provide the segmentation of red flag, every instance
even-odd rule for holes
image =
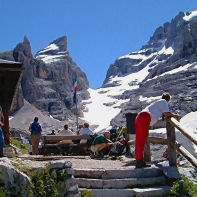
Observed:
[[[77,80],[74,85],[74,89],[77,93],[78,89]]]
[[[74,103],[76,104],[77,102],[77,93],[78,89],[77,80],[74,85],[74,89],[73,102]]]

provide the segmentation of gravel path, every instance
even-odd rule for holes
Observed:
[[[129,168],[133,169],[134,167],[134,159],[125,157],[126,156],[122,156],[115,160],[112,160],[112,158],[94,159],[92,159],[88,156],[36,156],[28,155],[24,155],[18,158],[13,158],[12,161],[16,161],[19,162],[23,165],[25,165],[29,167],[30,168],[37,168],[45,166],[49,161],[63,161],[68,161],[72,162],[72,166],[73,168],[92,169],[120,169],[124,168],[128,169]]]

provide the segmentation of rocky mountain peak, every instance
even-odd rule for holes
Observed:
[[[59,38],[50,43],[48,46],[38,52],[35,56],[37,59],[41,59],[47,55],[52,55],[50,56],[57,55],[63,55],[68,53],[67,50],[67,37],[65,36],[63,36]]]
[[[181,115],[197,110],[196,94],[197,88],[196,84],[197,66],[197,11],[193,11],[191,12],[181,12],[170,21],[157,28],[149,40],[139,51],[130,53],[120,57],[109,67],[105,80],[102,87],[108,90],[110,88],[114,88],[122,90],[126,90],[119,95],[113,95],[113,99],[124,100],[129,99],[129,103],[125,101],[120,107],[122,111],[111,121],[111,125],[124,123],[125,119],[124,114],[129,111],[137,112],[144,108],[149,103],[160,98],[162,92],[170,92],[173,98],[171,102],[172,110]]]
[[[17,44],[17,45],[14,50],[13,52],[13,56],[15,60],[15,61],[22,62],[24,61],[24,57],[28,58],[26,59],[31,59],[32,57],[31,46],[29,41],[27,37],[25,36],[24,35],[24,39],[22,43]]]
[[[56,44],[59,48],[59,50],[64,51],[68,50],[67,49],[67,37],[65,36],[63,36],[59,38],[52,42],[51,44]]]

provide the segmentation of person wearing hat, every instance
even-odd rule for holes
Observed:
[[[105,131],[104,134],[99,134],[101,135],[96,136],[92,143],[91,147],[91,151],[95,154],[93,155],[97,154],[95,155],[101,154],[101,152],[104,148],[108,147],[110,148],[113,144],[113,143],[110,139],[110,133],[109,131]]]
[[[42,133],[42,128],[38,121],[38,117],[35,117],[33,123],[30,124],[29,130],[31,133],[31,137],[32,151],[32,155],[37,155],[38,153],[38,148],[40,139],[41,131]]]

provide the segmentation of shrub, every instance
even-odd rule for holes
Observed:
[[[183,175],[181,177],[182,179],[175,182],[172,187],[171,186],[170,193],[167,195],[170,197],[170,196],[177,197],[197,197],[197,185],[195,184]]]
[[[66,170],[62,170],[58,171],[55,169],[51,169],[48,167],[46,167],[42,172],[37,170],[32,172],[31,176],[32,184],[32,188],[34,195],[34,197],[57,197],[59,196],[58,189],[58,183],[65,182],[65,181],[67,178],[67,174]]]
[[[3,197],[7,197],[8,195],[8,191],[2,186],[0,186],[0,196]]]

